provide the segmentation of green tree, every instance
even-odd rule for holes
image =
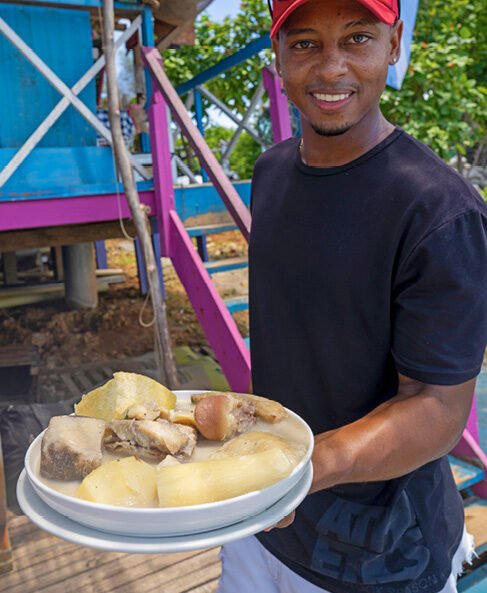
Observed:
[[[184,46],[178,49],[170,49],[163,52],[164,65],[169,78],[175,86],[187,81],[241,49],[270,30],[270,20],[266,0],[242,0],[239,13],[232,19],[228,17],[221,22],[212,22],[204,12],[196,24],[196,42],[194,46]],[[255,56],[229,70],[224,74],[208,82],[205,86],[222,101],[236,112],[243,114],[261,78],[261,71],[264,66],[272,63],[272,56],[270,50],[264,50]],[[204,107],[208,108],[208,103],[204,100]]]
[[[420,4],[412,50],[409,71],[401,90],[387,89],[383,96],[382,108],[386,116],[428,145],[447,161],[454,155],[466,155],[485,144],[487,111],[487,19],[482,0],[420,0]]]

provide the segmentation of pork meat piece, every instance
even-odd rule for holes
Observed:
[[[56,416],[51,419],[42,440],[40,471],[43,477],[65,481],[82,479],[92,471],[102,464],[102,442],[105,429],[105,421],[95,418],[71,416]]]
[[[160,419],[155,421],[141,420],[142,421],[130,420],[112,421],[108,423],[104,441],[105,447],[113,451],[119,451],[151,460],[161,461],[167,455],[186,455],[185,451],[194,450],[194,445],[191,449],[190,435],[184,429],[165,420]]]

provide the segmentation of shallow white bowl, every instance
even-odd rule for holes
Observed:
[[[237,523],[259,514],[285,496],[299,481],[303,476],[310,463],[314,442],[313,435],[309,426],[298,416],[288,409],[288,414],[299,426],[305,436],[307,447],[306,454],[290,475],[272,486],[237,497],[218,502],[184,507],[162,508],[131,508],[93,503],[60,493],[46,485],[39,477],[42,432],[30,445],[25,458],[25,467],[28,478],[39,497],[50,507],[62,515],[76,522],[91,528],[112,533],[131,536],[158,537],[201,533]],[[192,395],[203,391],[176,391],[178,401],[188,401]]]

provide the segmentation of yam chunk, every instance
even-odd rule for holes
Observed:
[[[293,465],[287,456],[278,448],[274,448],[259,453],[178,465],[168,466],[158,465],[157,470],[157,487],[160,507],[170,507],[187,506],[208,503],[223,500],[268,487],[286,477],[293,471]]]
[[[238,436],[226,443],[213,453],[210,459],[222,459],[230,457],[259,453],[276,447],[282,450],[290,460],[294,467],[301,461],[306,453],[306,446],[296,442],[287,440],[277,435],[271,433],[259,431],[251,431]]]
[[[129,457],[110,462],[101,466],[89,474],[82,482],[77,492],[77,496],[85,500],[102,504],[131,507],[157,507],[156,474],[156,468],[135,457]]]

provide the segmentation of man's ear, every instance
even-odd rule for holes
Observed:
[[[393,64],[398,62],[401,54],[401,43],[403,32],[403,22],[404,21],[400,20],[391,27],[391,37],[390,44],[391,42],[390,57],[390,63]]]

